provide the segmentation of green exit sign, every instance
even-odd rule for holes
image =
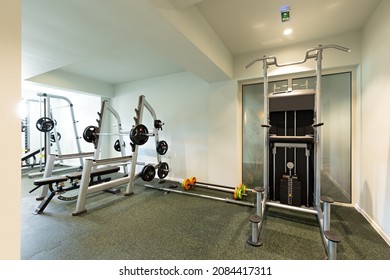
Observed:
[[[290,11],[289,7],[282,7],[280,10],[281,16],[281,20],[282,22],[286,22],[290,20]]]

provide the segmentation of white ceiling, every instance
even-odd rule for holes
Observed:
[[[23,79],[29,79],[49,73],[70,73],[110,84],[116,84],[185,71],[190,71],[206,81],[217,81],[231,78],[231,70],[234,56],[249,52],[277,47],[362,29],[364,25],[381,0],[209,0],[22,0],[22,67]],[[291,20],[285,24],[280,21],[280,7],[290,5]],[[292,28],[294,32],[288,36],[281,35],[286,26]]]

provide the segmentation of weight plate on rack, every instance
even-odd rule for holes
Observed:
[[[86,127],[83,133],[83,138],[86,142],[91,143],[92,143],[96,140],[97,136],[96,133],[98,133],[98,128],[95,126],[89,126],[87,127]]]
[[[155,176],[156,172],[155,169],[153,165],[152,165],[149,164],[144,166],[141,173],[141,177],[143,180],[148,182],[153,180]]]
[[[163,179],[168,175],[169,171],[169,166],[166,162],[162,162],[159,166],[158,169],[157,174],[160,179]]]
[[[54,127],[54,125],[55,125],[53,120],[47,117],[42,117],[38,119],[36,123],[36,127],[39,131],[43,132],[47,132],[51,131]]]
[[[166,141],[162,140],[163,141],[159,141],[157,145],[156,150],[158,154],[162,155],[166,154],[166,153],[168,149],[168,145]]]
[[[130,134],[130,139],[134,144],[139,145],[144,145],[148,140],[149,139],[148,130],[146,126],[142,124],[140,124],[131,129]]]

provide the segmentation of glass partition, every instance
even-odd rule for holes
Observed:
[[[321,127],[322,131],[322,135],[321,184],[321,194],[331,196],[335,201],[349,203],[351,202],[351,121],[352,72],[344,72],[335,74],[323,75],[321,83],[321,121],[325,125]],[[263,116],[263,83],[242,85],[242,151],[243,155],[242,164],[242,182],[251,187],[263,184],[263,129],[260,125],[264,123]],[[295,78],[291,80],[285,80],[269,83],[269,92],[286,91],[289,81],[293,90],[300,89],[315,89],[315,84],[316,80],[314,76],[310,77]]]
[[[322,131],[322,135],[321,183],[321,194],[330,196],[337,201],[347,203],[351,203],[351,89],[351,72],[340,73],[322,76],[321,85],[321,121],[325,125],[321,127]],[[293,89],[301,89],[306,87],[311,88],[315,88],[316,77],[310,77],[306,78],[292,79]]]
[[[242,100],[243,104],[242,111],[242,128],[243,132],[242,145],[243,160],[242,165],[242,182],[251,187],[263,185],[263,167],[264,153],[263,148],[264,142],[263,129],[261,126],[264,122],[264,87],[263,83],[256,83],[258,84],[243,85],[242,90],[243,96]],[[287,80],[269,82],[269,92],[279,91],[283,91],[287,90]]]

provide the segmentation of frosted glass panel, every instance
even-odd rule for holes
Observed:
[[[242,113],[243,142],[242,151],[243,156],[242,169],[242,182],[250,187],[261,186],[263,185],[263,168],[264,152],[263,148],[264,142],[263,134],[264,130],[261,126],[264,122],[264,94],[263,96],[264,88],[263,82],[258,84],[244,85],[242,89],[243,96]],[[285,91],[287,88],[287,80],[282,80],[284,81],[269,82],[269,92],[278,91]]]
[[[333,197],[336,201],[349,203],[351,199],[351,106],[351,72],[323,76],[321,82],[321,121],[325,125],[321,127],[322,131],[322,151],[321,174],[321,194]],[[300,89],[305,87],[302,85],[308,85],[308,88],[315,88],[315,77],[309,77],[311,78],[293,79],[293,89]]]
[[[347,72],[323,76],[321,82],[321,120],[325,125],[321,127],[322,133],[321,186],[321,194],[333,197],[336,201],[340,202],[351,203],[351,89],[351,73]],[[243,127],[242,150],[243,157],[242,168],[242,182],[251,187],[259,185],[263,185],[263,133],[264,129],[260,126],[263,122],[263,83],[242,86],[243,95],[242,114]],[[292,89],[316,89],[316,77],[296,78],[291,81]],[[283,91],[287,90],[288,80],[269,82],[269,92],[278,91]]]

